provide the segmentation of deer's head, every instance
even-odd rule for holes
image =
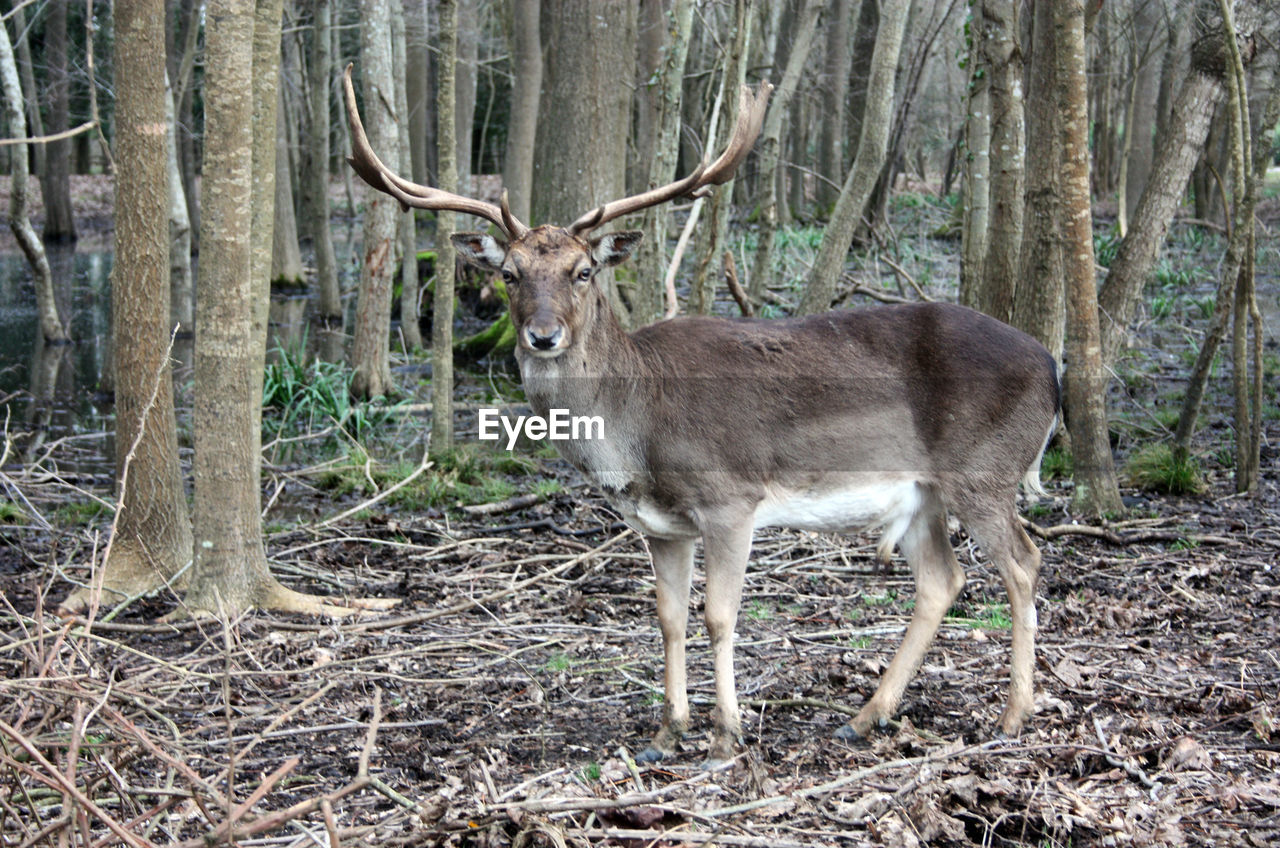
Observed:
[[[584,325],[591,315],[590,302],[595,296],[593,280],[598,271],[625,261],[642,237],[640,231],[623,231],[588,239],[563,228],[544,226],[527,231],[509,243],[484,233],[462,233],[453,235],[452,240],[461,257],[472,265],[501,276],[507,288],[512,323],[516,330],[518,347],[536,357],[554,358],[572,346],[580,337]]]
[[[755,94],[742,86],[737,123],[725,151],[712,162],[704,161],[687,177],[636,195],[612,201],[584,214],[566,228],[548,225],[530,229],[511,213],[504,190],[500,206],[407,181],[385,166],[369,145],[357,109],[349,64],[344,75],[345,98],[351,126],[352,152],[349,163],[369,186],[395,197],[403,208],[450,209],[487,219],[503,233],[501,238],[482,233],[461,233],[451,239],[465,261],[502,276],[508,287],[512,322],[516,328],[520,349],[534,356],[554,358],[573,345],[592,312],[586,307],[596,272],[626,260],[642,235],[632,230],[590,238],[590,232],[613,220],[680,197],[705,195],[711,187],[729,181],[759,135],[772,86],[764,81]]]

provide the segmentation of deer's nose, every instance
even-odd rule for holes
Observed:
[[[550,350],[556,347],[563,337],[563,329],[557,325],[548,333],[544,332],[549,328],[544,327],[538,328],[530,327],[526,329],[529,345],[536,350]]]

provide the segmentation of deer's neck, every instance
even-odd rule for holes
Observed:
[[[645,412],[655,387],[650,369],[633,340],[621,326],[602,292],[597,292],[587,308],[591,310],[572,346],[556,359],[537,358],[520,349],[518,358],[526,396],[534,412],[545,417],[552,410],[566,410],[570,416],[599,417],[603,424],[603,439],[558,441],[553,444],[570,461],[586,473],[609,494],[619,491],[644,478],[643,445],[649,417]]]

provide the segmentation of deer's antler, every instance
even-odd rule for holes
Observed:
[[[754,144],[762,127],[767,105],[773,86],[767,81],[761,83],[754,95],[748,86],[741,86],[738,117],[733,134],[723,153],[710,165],[705,160],[691,173],[682,179],[633,196],[609,202],[581,216],[567,229],[575,235],[582,235],[619,217],[684,196],[696,196],[706,193],[711,186],[723,184],[731,178]]]
[[[485,218],[497,226],[512,240],[520,238],[529,229],[510,212],[505,191],[500,206],[422,185],[403,179],[387,167],[374,152],[367,139],[357,108],[351,77],[352,65],[348,63],[343,76],[346,106],[351,125],[352,156],[347,160],[359,176],[372,187],[396,198],[405,210],[413,207],[434,210],[452,210]]]

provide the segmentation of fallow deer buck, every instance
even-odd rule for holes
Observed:
[[[851,741],[887,724],[965,579],[948,539],[947,508],[958,517],[999,570],[1009,594],[1013,623],[1009,696],[998,729],[1015,736],[1033,710],[1034,594],[1041,556],[1019,524],[1014,503],[1019,480],[1038,491],[1038,465],[1059,409],[1060,388],[1054,358],[1036,341],[996,320],[959,306],[929,303],[840,311],[800,319],[758,320],[692,317],[663,321],[627,334],[593,278],[600,269],[625,261],[641,236],[634,231],[587,238],[591,231],[617,218],[727,181],[756,140],[771,86],[742,90],[739,122],[724,154],[677,182],[596,208],[567,227],[526,227],[501,207],[411,183],[388,170],[369,147],[357,111],[348,73],[346,96],[353,136],[353,167],[366,182],[410,207],[464,211],[489,220],[506,238],[468,232],[451,237],[463,258],[505,279],[518,340],[516,355],[528,401],[539,415],[558,409],[605,420],[604,439],[556,442],[564,456],[593,480],[649,545],[656,579],[657,608],[665,651],[665,706],[661,728],[638,760],[655,761],[675,751],[690,722],[685,666],[686,628],[696,538],[704,539],[705,619],[714,659],[716,706],[709,753],[712,761],[728,759],[741,739],[731,646],[754,528],[778,526],[827,532],[882,527],[879,555],[886,560],[897,545],[916,577],[915,608],[906,633],[875,694],[837,737]]]

